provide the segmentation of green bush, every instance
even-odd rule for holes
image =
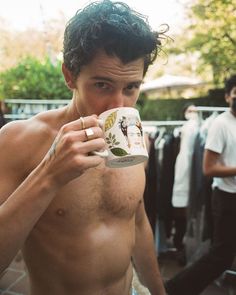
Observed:
[[[220,106],[225,107],[227,105],[224,99],[224,93],[222,89],[216,89],[210,91],[208,96],[204,97],[188,99],[162,99],[150,100],[141,98],[142,103],[140,105],[138,102],[138,108],[140,112],[141,118],[144,120],[156,121],[169,120],[183,120],[183,109],[186,104],[193,104],[197,106]]]
[[[0,95],[1,99],[67,99],[71,99],[71,94],[70,90],[66,87],[63,76],[61,72],[61,63],[57,62],[55,65],[51,63],[49,59],[47,58],[42,62],[32,57],[27,57],[20,62],[17,66],[8,70],[4,72],[0,73]]]

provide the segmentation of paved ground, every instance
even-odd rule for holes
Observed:
[[[29,286],[27,273],[25,267],[25,266],[20,253],[19,253],[9,267],[5,272],[0,278],[0,294],[3,295],[29,295],[29,290],[28,286]]]
[[[20,252],[0,279],[0,295],[29,295],[29,285],[27,273]],[[165,280],[171,277],[176,273],[182,269],[178,264],[174,256],[172,254],[161,259],[160,264],[161,272]],[[231,284],[225,284],[225,287],[219,287],[216,282],[207,288],[201,295],[236,295],[236,288],[231,286]],[[137,278],[135,275],[134,280],[134,285],[140,295],[148,295],[149,293],[146,288],[142,287],[139,283]],[[236,284],[235,279],[234,282],[234,287]],[[49,294],[41,294],[44,295],[51,295]]]
[[[210,285],[205,291],[200,294],[201,295],[236,295],[236,276],[232,276],[234,277],[229,279],[229,275],[227,275],[223,281],[223,276]],[[161,260],[160,265],[161,272],[164,279],[164,280],[168,279],[172,277],[182,269],[183,267],[179,266],[179,265],[174,257],[173,258],[174,254],[173,254]]]

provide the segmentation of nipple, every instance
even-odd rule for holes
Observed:
[[[57,215],[60,216],[64,216],[65,214],[65,210],[61,208],[59,208],[56,212]]]

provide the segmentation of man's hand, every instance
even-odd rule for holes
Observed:
[[[46,169],[46,175],[52,179],[56,186],[61,186],[76,178],[88,169],[97,166],[105,160],[97,155],[91,154],[91,152],[103,150],[105,146],[104,134],[99,124],[99,121],[96,115],[92,115],[81,119],[76,120],[62,126],[51,147],[44,159],[44,166]],[[84,131],[89,127],[92,131],[90,136],[88,136],[88,132]]]

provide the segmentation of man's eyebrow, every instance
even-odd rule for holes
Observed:
[[[95,80],[101,80],[109,82],[114,82],[111,78],[107,77],[99,76],[94,76],[90,79]]]
[[[95,80],[101,80],[109,82],[114,83],[114,80],[108,77],[98,76],[94,76],[90,79]],[[144,81],[142,80],[135,80],[137,81],[132,81],[126,83],[128,84],[140,84]]]

